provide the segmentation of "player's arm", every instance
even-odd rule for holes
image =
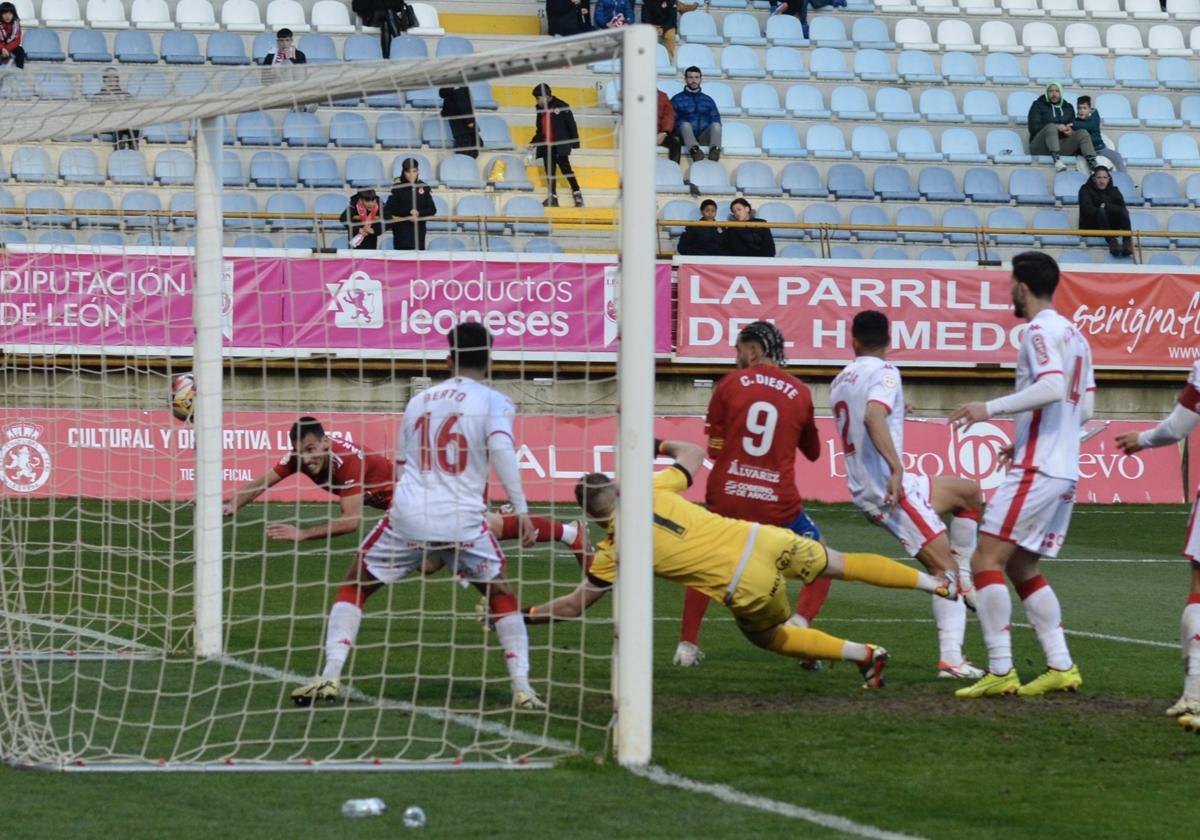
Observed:
[[[272,468],[262,475],[247,482],[239,487],[231,498],[223,504],[223,516],[230,516],[255,499],[272,486],[286,477]]]
[[[676,463],[686,471],[690,480],[694,479],[703,464],[705,453],[702,448],[689,442],[678,440],[664,440],[657,443],[657,452],[674,459]]]
[[[707,451],[710,457],[717,458],[724,445],[725,427],[725,404],[724,389],[720,386],[726,380],[722,380],[714,391],[709,404],[705,422],[705,428],[707,439]]]
[[[579,619],[589,607],[601,599],[611,586],[589,579],[584,581],[572,592],[544,604],[523,610],[526,624],[542,624],[557,620]]]
[[[887,485],[884,502],[891,509],[899,502],[903,491],[903,468],[886,421],[890,410],[880,402],[869,401],[864,416],[864,424],[869,437],[876,449],[887,464],[891,472]]]
[[[1116,444],[1127,454],[1133,454],[1145,448],[1153,448],[1175,443],[1187,437],[1200,422],[1200,392],[1189,387],[1184,392],[1170,414],[1153,429],[1141,432],[1129,432],[1117,437]],[[1188,389],[1195,393],[1195,400],[1189,400]]]
[[[519,534],[521,545],[527,548],[535,544],[536,530],[529,515],[527,502],[523,489],[512,430],[512,403],[497,395],[489,422],[487,443],[490,460],[518,519]]]
[[[267,534],[272,539],[297,542],[315,539],[331,538],[339,535],[357,531],[361,523],[364,493],[358,492],[348,495],[342,495],[339,500],[340,504],[340,515],[321,524],[301,529],[291,524],[276,523],[267,527]]]
[[[798,442],[798,448],[807,460],[814,462],[819,460],[820,455],[821,441],[811,408],[806,423],[802,426]]]
[[[998,415],[1013,415],[1028,411],[1032,411],[1065,399],[1067,384],[1065,376],[1060,372],[1047,372],[1030,385],[1012,394],[985,402],[980,401],[964,404],[950,416],[950,421],[964,425],[985,420]]]

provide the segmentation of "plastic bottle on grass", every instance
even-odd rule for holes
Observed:
[[[373,797],[362,799],[352,799],[343,803],[341,810],[343,816],[350,818],[359,818],[382,815],[386,810],[386,804],[381,798]]]

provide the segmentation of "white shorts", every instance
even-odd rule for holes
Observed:
[[[899,540],[908,554],[914,558],[929,543],[946,532],[946,525],[931,506],[932,486],[930,477],[905,472],[903,483],[904,496],[889,514],[887,507],[878,499],[856,498],[855,503],[869,520],[889,531]]]
[[[980,533],[1009,542],[1032,553],[1052,558],[1056,557],[1065,540],[1076,497],[1076,480],[1047,476],[1034,470],[1013,469],[1008,472],[1003,482],[987,504],[980,527]]]
[[[426,560],[438,559],[462,580],[487,582],[497,577],[504,571],[505,559],[499,545],[485,524],[484,529],[474,541],[462,543],[431,543],[407,539],[389,527],[388,517],[384,517],[368,535],[360,547],[359,556],[370,573],[382,583],[389,584],[405,579],[414,572],[419,572]]]
[[[1189,518],[1183,551],[1183,555],[1194,562],[1200,563],[1200,493],[1198,493]]]

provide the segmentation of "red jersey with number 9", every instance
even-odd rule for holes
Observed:
[[[803,510],[802,498],[795,485],[795,455],[798,448],[811,462],[818,459],[821,446],[814,421],[811,391],[799,380],[773,365],[764,364],[731,372],[720,381],[711,398],[706,419],[709,455],[714,461],[707,485],[706,502],[710,510],[722,515],[767,524],[786,526]]]

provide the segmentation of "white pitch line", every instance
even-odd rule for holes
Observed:
[[[656,784],[713,797],[724,802],[799,820],[854,836],[879,840],[916,840],[917,836],[883,830],[838,816],[789,803],[745,793],[726,785],[700,782],[668,771],[657,765],[651,765],[645,768],[626,768],[633,774]]]

